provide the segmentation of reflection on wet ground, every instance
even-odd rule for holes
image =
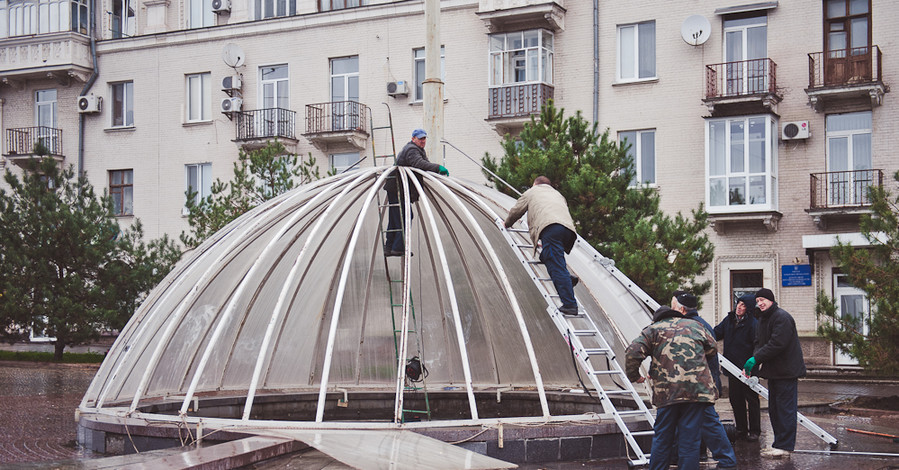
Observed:
[[[75,445],[76,427],[74,413],[96,370],[97,365],[63,365],[0,361],[0,466],[13,469],[16,463],[57,461],[92,458]],[[767,415],[763,408],[762,421],[763,432],[759,443],[738,442],[735,447],[740,469],[781,470],[846,470],[851,469],[874,470],[899,469],[899,444],[888,438],[849,432],[849,428],[899,435],[899,412],[885,412],[842,414],[826,412],[827,406],[803,409],[805,415],[840,441],[835,450],[841,452],[866,452],[894,454],[889,457],[846,455],[828,455],[821,453],[794,453],[790,460],[774,461],[759,458],[759,451],[772,441],[773,437]],[[893,384],[867,384],[800,381],[800,406],[831,403],[857,396],[875,396],[888,397],[899,394],[899,387]],[[615,461],[596,461],[530,464],[519,467],[525,469],[627,469],[626,461],[620,459]],[[796,449],[810,451],[828,451],[828,445],[800,426]],[[716,406],[723,419],[731,419],[729,404],[725,398]],[[714,468],[714,463],[706,463],[702,468]],[[289,458],[279,463],[290,466]]]

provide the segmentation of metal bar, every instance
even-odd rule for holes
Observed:
[[[471,415],[472,419],[478,419],[478,414],[476,402],[473,391],[470,364],[458,303],[451,273],[442,241],[431,206],[430,201],[417,178],[410,178],[417,189],[426,214],[430,223],[435,239],[435,243],[440,261],[450,302],[451,310],[455,327],[457,340],[460,351],[461,359]]]
[[[397,176],[401,175],[404,208],[405,208],[403,229],[404,244],[403,277],[403,306],[402,310],[400,350],[397,356],[397,388],[395,398],[395,414],[394,419],[396,423],[402,422],[402,409],[404,398],[404,389],[403,384],[405,372],[404,365],[408,349],[408,326],[411,291],[411,205],[408,179],[409,167],[397,167]]]
[[[321,422],[323,418],[327,388],[337,329],[339,319],[352,259],[352,256],[345,256],[344,262],[335,297],[335,304],[332,314],[322,371],[322,375],[316,413],[316,422]],[[352,253],[358,241],[364,219],[364,215],[357,220],[345,253]],[[374,184],[367,195],[360,213],[364,214],[381,187],[382,184]],[[383,172],[377,181],[380,183],[386,176],[387,172]],[[376,172],[381,170],[376,168],[368,171]]]
[[[290,292],[301,265],[315,238],[326,222],[331,220],[328,216],[336,206],[336,202],[341,198],[364,177],[370,177],[368,172],[360,175],[345,187],[343,191],[333,198],[310,231],[302,248],[297,256],[280,292],[262,340],[250,384],[248,388],[242,419],[245,420],[249,419],[251,410],[262,369],[269,354],[269,347],[276,325],[286,310]],[[375,188],[381,188],[381,181],[387,173],[385,171],[375,184]],[[306,215],[304,209],[313,205],[307,204],[296,212]],[[316,197],[320,196],[325,192],[320,192]]]
[[[492,176],[507,186],[519,196],[523,194],[507,182],[491,171],[487,169],[483,166],[477,161],[468,155],[460,149],[445,139],[442,139],[441,142],[453,148],[459,152],[464,156],[474,163],[484,171],[488,172]]]

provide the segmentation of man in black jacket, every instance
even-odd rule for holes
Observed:
[[[403,185],[398,172],[394,170],[394,175],[390,176],[385,183],[384,188],[387,193],[389,206],[388,215],[388,224],[384,250],[387,256],[404,256],[404,241],[401,233],[403,225],[404,211],[401,195]],[[441,165],[429,161],[424,149],[427,137],[427,133],[422,129],[415,129],[412,134],[412,140],[406,144],[397,156],[395,165],[413,167],[423,170],[438,173],[445,176],[449,175],[448,170]],[[410,204],[418,201],[418,193],[413,183],[408,182]]]
[[[747,294],[740,297],[736,303],[734,311],[730,312],[714,329],[715,340],[724,341],[723,354],[729,361],[738,366],[742,366],[752,355],[754,348],[754,343],[758,327],[758,322],[753,312],[756,305],[754,294]],[[729,391],[729,399],[734,415],[738,439],[745,439],[753,442],[759,440],[760,428],[760,407],[759,396],[750,388],[736,377],[728,373]]]
[[[775,458],[788,458],[795,447],[797,423],[798,379],[807,373],[794,319],[789,313],[778,307],[771,289],[763,288],[756,293],[756,301],[759,311],[759,325],[754,354],[744,365],[744,371],[749,375],[756,364],[760,364],[758,376],[768,379],[769,401],[769,415],[774,434],[773,447],[762,452],[762,457]]]

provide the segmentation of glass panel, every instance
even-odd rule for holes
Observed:
[[[828,0],[826,5],[827,17],[830,18],[834,18],[841,17],[846,15],[846,0]]]
[[[651,131],[641,133],[641,171],[640,178],[641,182],[650,183],[655,183],[655,144],[654,139],[655,133]]]
[[[868,13],[868,0],[850,0],[849,9],[849,14],[854,15]]]
[[[510,33],[507,37],[508,46],[507,50],[523,49],[524,45],[523,38],[523,33]]]
[[[200,185],[202,189],[201,194],[204,197],[211,195],[212,179],[211,175],[212,163],[207,163],[202,165],[201,166],[201,185]]]
[[[624,79],[635,78],[635,53],[634,49],[635,45],[636,28],[633,26],[621,27],[619,31],[619,70],[620,78]]]
[[[353,101],[359,101],[359,77],[354,75],[355,76],[349,76],[347,81],[348,87],[348,100]]]
[[[112,96],[113,105],[112,126],[123,126],[125,123],[125,99],[124,84],[116,84],[112,86]]]
[[[735,173],[741,173],[745,171],[745,121],[732,121],[730,124],[730,148],[731,152],[730,159],[730,172]]]
[[[866,18],[855,18],[851,20],[850,25],[851,48],[864,48],[870,44],[868,37],[868,19]]]
[[[632,163],[634,161],[634,168],[635,172],[634,177],[630,180],[630,185],[633,186],[637,184],[638,172],[637,162],[635,157],[637,148],[636,133],[635,131],[619,132],[619,141],[621,146],[626,146],[627,148],[626,153]]]
[[[331,101],[347,101],[345,86],[344,81],[344,77],[332,77],[332,86],[331,84],[332,92]]]
[[[862,134],[856,134],[852,136],[852,150],[853,170],[868,170],[872,168],[871,133],[864,133]]]
[[[743,177],[733,177],[729,179],[729,205],[742,205],[746,204],[746,191],[745,187],[746,179]]]
[[[531,48],[538,47],[540,38],[539,34],[539,30],[532,30],[530,31],[526,31],[523,33],[524,39],[524,48]]]
[[[715,178],[710,180],[710,200],[709,202],[710,206],[725,206],[727,203],[727,192],[725,186],[725,178]]]
[[[540,77],[538,67],[539,66],[538,55],[537,56],[538,50],[536,49],[527,49],[527,68],[526,81],[537,81]]]
[[[489,36],[489,51],[494,52],[503,51],[505,42],[505,35],[501,34],[496,34],[498,35],[493,35]]]
[[[827,115],[826,120],[826,128],[827,132],[863,130],[869,130],[872,126],[872,113],[868,111],[854,113],[834,114]]]
[[[749,176],[749,204],[766,204],[766,186],[765,182],[766,178],[765,176]]]
[[[724,175],[726,171],[726,123],[722,121],[709,122],[709,176],[715,176]]]
[[[644,78],[655,77],[656,73],[655,64],[656,60],[655,45],[656,40],[655,35],[655,22],[648,22],[639,24],[639,32],[638,36],[639,40],[639,77]]]
[[[504,83],[503,78],[503,60],[502,62],[503,54],[501,53],[491,54],[491,61],[492,77],[491,85],[500,85]],[[422,74],[424,74],[424,65],[422,65]]]
[[[526,62],[525,51],[521,50],[518,50],[511,53],[512,71],[513,81],[517,83],[527,81],[526,70]]]
[[[754,118],[749,120],[749,173],[762,173],[766,171],[766,144],[767,118]]]
[[[199,186],[198,179],[199,177],[197,165],[186,165],[187,173],[187,190],[191,191],[199,192]],[[200,197],[199,193],[196,199],[199,199]]]
[[[543,47],[551,51],[552,51],[554,46],[553,43],[553,35],[549,31],[543,30]]]
[[[833,137],[828,140],[829,144],[828,163],[828,172],[845,171],[849,170],[849,154],[848,137]]]
[[[728,31],[725,35],[725,62],[734,62],[743,60],[743,31]]]
[[[336,75],[337,74],[358,73],[358,56],[350,57],[331,59],[332,74]]]

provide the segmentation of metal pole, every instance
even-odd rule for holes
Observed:
[[[497,175],[491,171],[486,168],[477,161],[468,155],[460,149],[451,143],[444,139],[442,139],[441,142],[453,148],[480,167],[484,171],[488,173],[492,176],[498,181],[505,185],[513,191],[520,197],[522,193],[514,187]]]
[[[424,16],[426,25],[425,60],[425,78],[423,82],[423,106],[424,112],[423,125],[429,136],[425,149],[426,153],[433,158],[437,158],[439,151],[439,144],[443,137],[444,105],[444,92],[441,71],[440,8],[440,0],[425,0]]]

